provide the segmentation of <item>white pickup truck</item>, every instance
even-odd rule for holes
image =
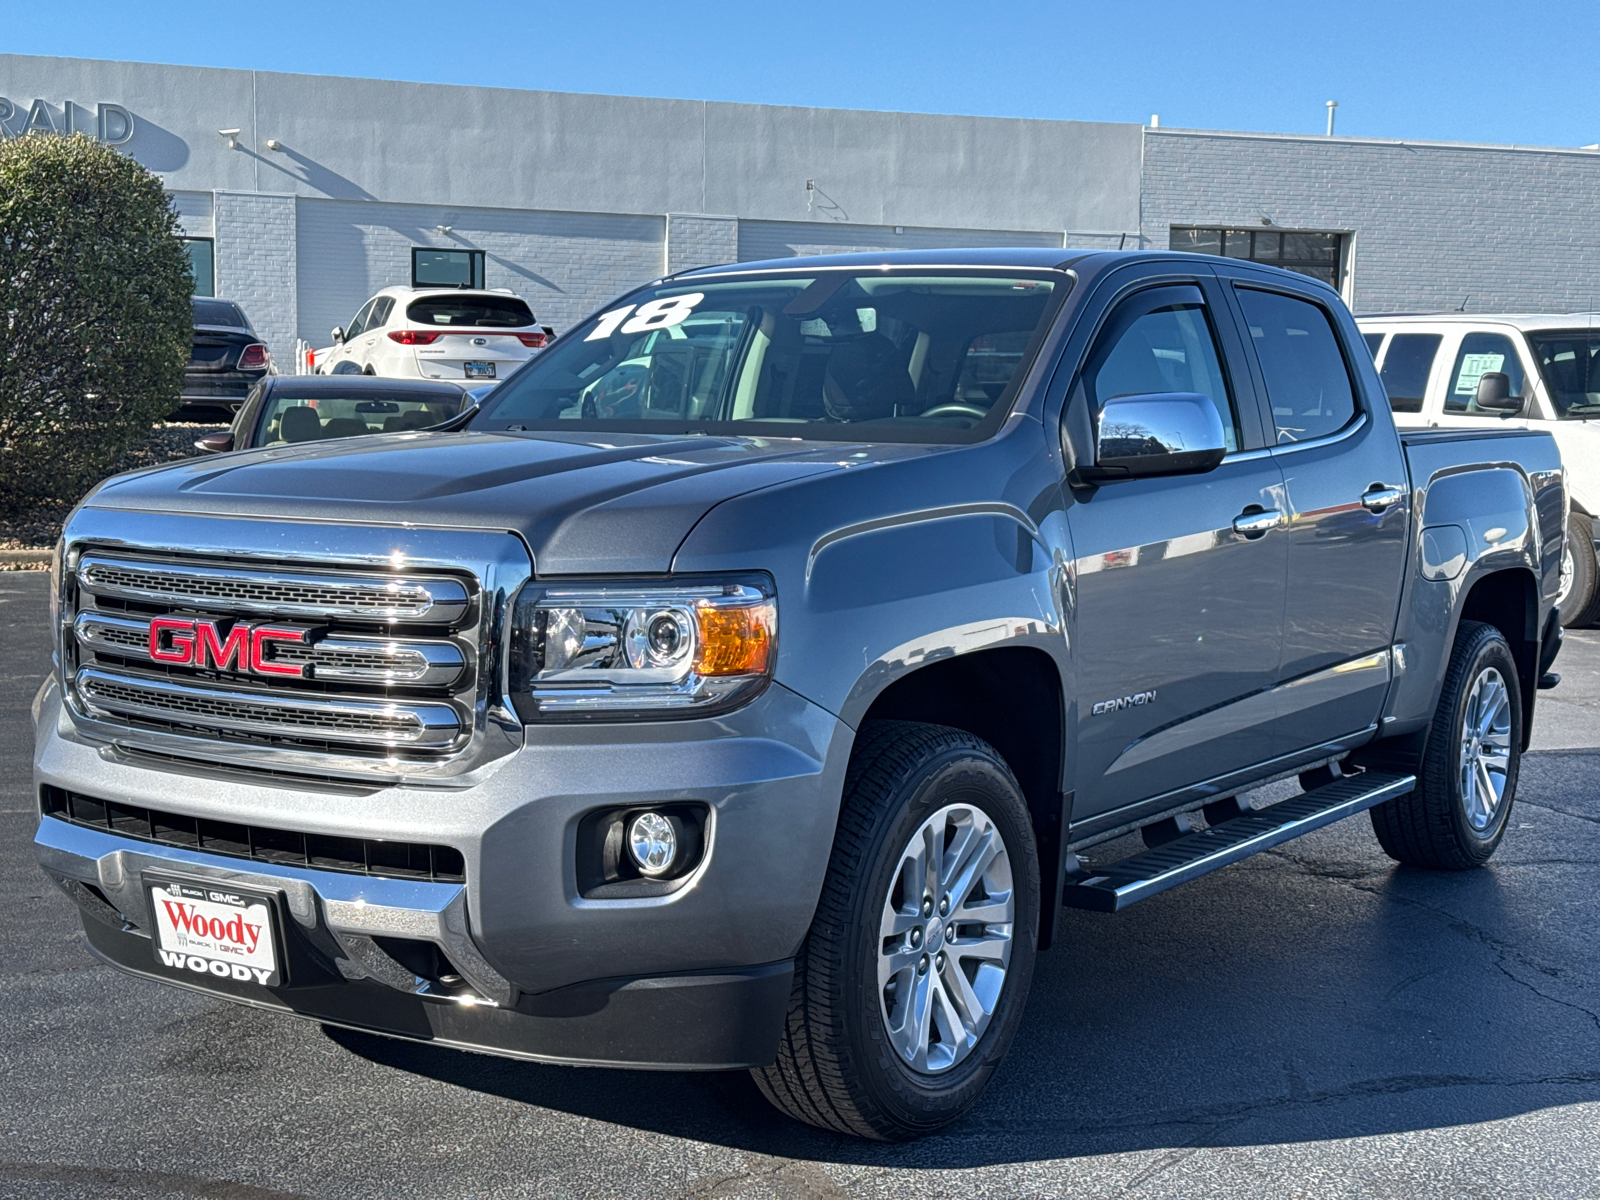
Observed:
[[[1491,425],[1538,429],[1553,435],[1568,472],[1571,514],[1559,601],[1563,624],[1570,628],[1600,624],[1600,571],[1597,567],[1595,527],[1600,518],[1600,328],[1591,312],[1551,315],[1431,314],[1358,318],[1357,323],[1376,362],[1400,428],[1482,428]]]

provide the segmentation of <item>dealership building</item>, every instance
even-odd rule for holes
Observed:
[[[0,54],[0,134],[78,130],[117,147],[161,175],[175,202],[201,291],[240,301],[282,364],[293,360],[297,341],[321,347],[379,287],[416,282],[466,283],[512,290],[529,300],[540,322],[561,330],[630,286],[687,266],[815,253],[996,245],[1084,248],[1187,247],[1282,264],[1329,280],[1358,311],[1566,311],[1600,306],[1600,150],[1206,131],[1126,124],[834,110],[497,89]]]

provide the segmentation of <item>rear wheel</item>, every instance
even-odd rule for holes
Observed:
[[[790,1007],[776,1065],[752,1072],[764,1095],[789,1116],[822,1128],[886,1141],[918,1136],[956,1120],[976,1101],[1020,1023],[1035,957],[1041,884],[1027,804],[1002,757],[984,741],[957,729],[901,722],[864,724],[849,770],[834,851],[813,926],[797,958]]]
[[[1569,517],[1565,551],[1561,567],[1561,589],[1557,599],[1562,625],[1567,628],[1584,628],[1600,622],[1600,571],[1597,566],[1592,518],[1574,511]]]
[[[1461,622],[1414,792],[1370,809],[1372,824],[1384,851],[1399,862],[1441,869],[1466,869],[1487,863],[1503,836],[1515,796],[1523,732],[1523,716],[1517,669],[1510,647],[1498,629],[1480,622]]]

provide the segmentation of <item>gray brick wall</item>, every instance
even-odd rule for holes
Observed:
[[[528,301],[539,321],[562,331],[618,294],[663,273],[664,217],[463,208],[301,198],[298,202],[298,334],[316,347],[327,346],[332,326],[347,324],[362,303],[379,289],[411,282],[412,246],[484,250],[486,287],[510,289]]]
[[[1212,134],[1145,130],[1141,231],[1144,245],[1165,248],[1172,224],[1261,229],[1264,214],[1279,228],[1351,232],[1351,275],[1346,293],[1357,312],[1457,309],[1465,301],[1466,311],[1564,311],[1600,307],[1600,153],[1590,152],[1260,135]]]
[[[735,262],[739,256],[739,224],[737,218],[696,214],[669,214],[666,219],[666,271],[670,273],[698,266]]]
[[[214,194],[216,295],[238,301],[269,348],[281,371],[292,372],[297,324],[297,233],[296,202],[294,196],[220,191]]]

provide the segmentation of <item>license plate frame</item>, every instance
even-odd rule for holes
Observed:
[[[496,379],[496,364],[491,361],[464,361],[462,365],[465,379]]]
[[[281,987],[288,981],[281,915],[282,892],[234,885],[230,882],[159,872],[143,872],[142,881],[151,921],[152,956],[159,967],[182,974],[195,984],[244,983],[267,988]],[[187,917],[177,915],[169,905],[188,906]],[[195,922],[202,917],[207,922],[203,932],[196,932]],[[238,949],[223,949],[237,940]],[[188,929],[178,927],[187,919]]]

